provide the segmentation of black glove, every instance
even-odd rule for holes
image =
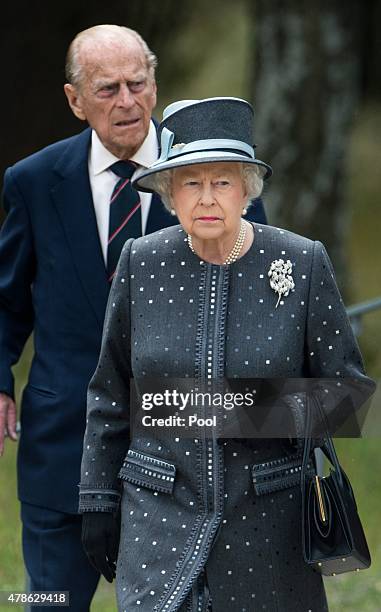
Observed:
[[[104,576],[107,581],[111,583],[115,577],[116,573],[116,564],[118,553],[120,534],[120,512],[115,513],[107,512],[85,512],[82,518],[82,544],[92,566]]]

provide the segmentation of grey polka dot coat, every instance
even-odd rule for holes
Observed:
[[[298,486],[258,496],[254,491],[250,469],[252,464],[285,455],[281,440],[257,440],[248,445],[237,440],[221,441],[201,435],[188,439],[174,437],[169,430],[131,437],[129,423],[129,377],[239,377],[365,377],[358,347],[354,339],[324,246],[282,229],[255,224],[255,239],[249,251],[235,263],[225,267],[202,262],[188,247],[182,226],[175,226],[135,240],[129,240],[123,249],[108,303],[100,359],[88,391],[88,419],[84,443],[80,490],[80,511],[113,511],[121,502],[122,528],[117,570],[118,610],[128,612],[223,611],[227,605],[232,612],[250,612],[263,609],[281,612],[320,612],[328,609],[321,576],[303,562],[301,546],[301,500]],[[295,288],[278,304],[267,274],[272,261],[282,258],[291,260]]]

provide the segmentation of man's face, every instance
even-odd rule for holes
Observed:
[[[148,133],[152,111],[156,104],[156,84],[153,76],[147,68],[143,51],[136,41],[123,42],[106,45],[88,45],[80,50],[79,59],[82,66],[81,80],[78,86],[65,84],[65,92],[73,112],[79,119],[86,120],[96,132],[103,145],[112,153],[120,159],[130,159],[140,147]]]

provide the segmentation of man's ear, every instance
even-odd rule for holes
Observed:
[[[76,87],[71,84],[67,83],[64,86],[64,91],[68,101],[70,107],[72,111],[77,118],[81,120],[86,120],[86,115],[83,109],[82,104],[82,98]]]

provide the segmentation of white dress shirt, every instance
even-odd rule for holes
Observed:
[[[91,144],[88,162],[89,177],[101,246],[105,263],[107,263],[107,251],[109,227],[109,209],[111,197],[114,188],[119,179],[109,168],[114,163],[120,160],[104,147],[99,138],[94,130],[92,130]],[[130,160],[146,168],[158,159],[158,145],[156,129],[151,120],[148,135],[139,149]],[[150,193],[139,192],[141,204],[142,236],[145,232],[152,196]]]

